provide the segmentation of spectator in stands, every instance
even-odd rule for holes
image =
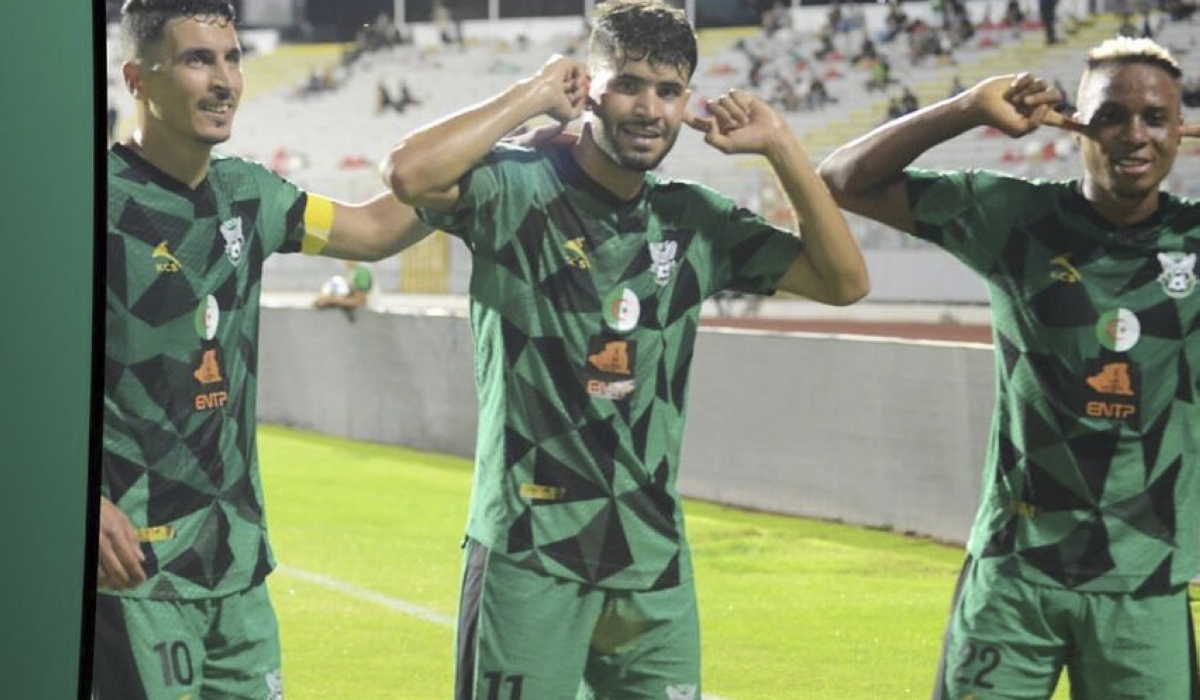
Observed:
[[[913,21],[906,30],[908,35],[910,62],[914,65],[922,64],[926,58],[946,55],[948,51],[948,42],[944,42],[943,32],[919,19]]]
[[[952,78],[947,97],[953,97],[965,91],[965,87],[963,84],[959,75],[955,74]]]
[[[897,36],[903,32],[907,26],[908,20],[907,14],[903,11],[900,5],[900,0],[888,0],[888,11],[885,17],[885,26],[880,32],[878,36],[879,41],[883,43],[890,43]]]
[[[414,96],[406,80],[401,79],[398,88],[396,102],[398,111],[402,111],[411,106],[419,106],[422,102]]]
[[[813,53],[815,60],[824,61],[834,57],[838,53],[834,43],[834,31],[828,27],[823,27],[819,32],[817,37],[819,46]]]
[[[1049,45],[1055,44],[1059,41],[1056,32],[1056,19],[1058,0],[1038,0],[1039,16],[1043,26],[1045,37],[1045,43]]]
[[[1025,22],[1025,14],[1021,7],[1019,0],[1008,0],[1002,22],[1002,26],[1016,30],[1020,30]]]
[[[804,103],[796,85],[791,80],[784,76],[780,75],[775,78],[775,88],[771,98],[770,102],[785,112],[795,112],[800,110]]]
[[[824,80],[814,72],[810,77],[809,88],[805,97],[806,105],[809,110],[818,109],[822,108],[828,104],[837,102],[837,98],[833,96],[829,93]]]
[[[902,114],[908,114],[916,111],[920,108],[919,99],[908,85],[902,87],[902,92],[899,98]]]
[[[383,80],[379,79],[376,86],[377,100],[376,114],[381,114],[389,108],[399,113],[403,113],[409,106],[417,105],[421,103],[412,94],[408,86],[407,81],[403,80],[399,83],[395,98],[390,94]]]
[[[702,302],[724,288],[764,294],[781,288],[827,303],[850,303],[865,294],[868,280],[854,239],[782,115],[749,92],[734,90],[706,104],[707,117],[688,112],[689,85],[696,66],[696,38],[682,11],[660,0],[609,0],[597,6],[587,64],[560,55],[495,96],[405,136],[389,161],[393,190],[436,226],[466,241],[473,257],[471,299],[481,414],[459,616],[457,698],[484,698],[520,686],[522,696],[539,700],[587,697],[602,700],[702,698],[698,620],[690,561],[676,486],[687,374]],[[709,189],[651,174],[671,149],[683,123],[704,133],[706,142],[723,153],[765,155],[803,228],[803,244],[793,235]],[[499,139],[526,120],[547,117],[565,123],[583,116],[583,133],[536,151],[500,146]]]
[[[970,18],[966,5],[960,0],[947,0],[949,11],[947,17],[948,22],[944,33],[949,42],[951,48],[957,48],[963,45],[975,35],[975,27]]]
[[[880,54],[878,58],[870,67],[870,75],[866,86],[868,91],[886,90],[889,85],[895,82],[891,76],[891,65],[889,60],[886,55]]]
[[[905,115],[905,113],[899,95],[892,95],[889,98],[884,121],[890,121]]]
[[[1120,36],[1128,38],[1137,38],[1140,32],[1139,28],[1134,22],[1132,13],[1126,12],[1121,14],[1121,22],[1116,33]]]
[[[320,291],[313,301],[313,307],[319,309],[337,308],[343,310],[353,320],[355,310],[366,306],[369,294],[373,287],[373,273],[367,265],[353,261],[346,261],[346,275],[335,275],[322,284]]]
[[[307,76],[299,85],[297,85],[293,94],[295,97],[304,98],[320,92],[324,89],[324,82],[321,73],[316,67],[311,67]]]
[[[382,78],[377,81],[376,90],[376,114],[380,115],[389,109],[393,107],[395,103]]]
[[[1140,35],[1143,38],[1153,39],[1155,32],[1151,22],[1151,10],[1147,7],[1143,12],[1143,18],[1142,29]]]
[[[761,18],[764,34],[767,38],[771,38],[777,33],[784,30],[790,30],[793,26],[791,10],[782,3],[777,1],[769,8],[763,12]]]
[[[870,37],[868,33],[864,31],[861,45],[858,53],[851,58],[851,63],[856,66],[863,67],[868,67],[876,61],[879,55],[875,43]]]
[[[1161,0],[1160,9],[1164,12],[1174,21],[1189,21],[1195,13],[1197,9],[1197,4],[1189,0]]]
[[[953,604],[934,698],[1050,698],[1065,668],[1074,698],[1144,700],[1191,698],[1200,686],[1188,596],[1189,583],[1200,574],[1200,442],[1196,438],[1200,401],[1200,291],[1195,270],[1200,243],[1200,204],[1162,190],[1184,137],[1200,136],[1200,128],[1183,125],[1179,64],[1152,40],[1109,39],[1089,52],[1072,119],[1052,111],[1061,96],[1044,80],[1028,74],[992,77],[954,98],[877,128],[833,152],[818,168],[842,207],[941,246],[978,273],[989,287],[995,340],[997,395],[982,497]],[[930,149],[983,125],[1017,138],[1047,124],[1063,126],[1081,148],[1082,177],[1064,181],[1033,180],[982,170],[939,172],[910,166]]]
[[[842,0],[831,0],[826,13],[826,23],[831,35],[836,34],[844,30],[843,20],[844,16]]]

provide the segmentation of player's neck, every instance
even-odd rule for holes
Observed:
[[[585,125],[580,138],[572,148],[572,154],[583,171],[590,177],[622,201],[631,200],[639,194],[645,181],[645,172],[627,169],[614,162],[608,155],[604,153],[595,141],[590,125]]]
[[[1101,217],[1117,226],[1128,226],[1141,223],[1153,216],[1157,210],[1160,202],[1160,196],[1157,190],[1137,200],[1117,197],[1089,184],[1085,181],[1082,186],[1082,191],[1091,206]]]
[[[127,147],[137,152],[140,156],[163,172],[185,185],[190,189],[197,187],[206,177],[210,161],[211,147],[205,144],[189,143],[179,139],[156,134],[151,130],[138,130],[124,143]]]

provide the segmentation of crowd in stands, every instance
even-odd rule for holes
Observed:
[[[816,31],[805,33],[794,27],[790,10],[779,1],[762,13],[762,36],[737,42],[734,50],[745,57],[745,87],[762,93],[776,106],[790,113],[817,110],[845,99],[845,91],[879,93],[886,97],[883,117],[889,119],[917,110],[920,101],[905,77],[923,66],[957,66],[960,53],[990,50],[1035,33],[1047,46],[1057,44],[1091,24],[1095,18],[1060,11],[1058,0],[1010,0],[995,7],[1003,13],[993,18],[991,3],[983,7],[981,18],[971,14],[981,12],[977,5],[968,6],[966,0],[934,0],[927,6],[932,12],[913,12],[914,7],[897,0],[886,0],[887,9],[875,26],[868,26],[863,3],[833,0],[825,12],[823,23]],[[1131,36],[1153,37],[1166,21],[1190,21],[1197,7],[1196,0],[1155,0],[1156,6],[1127,14],[1119,32]],[[955,75],[945,95],[952,96],[967,88]],[[1200,104],[1200,82],[1187,92],[1186,99]]]
[[[966,0],[934,0],[929,4],[886,0],[886,8],[865,13],[866,3],[836,0],[819,14],[821,26],[815,30],[796,21],[791,1],[776,2],[762,14],[761,33],[742,39],[702,64],[701,86],[709,95],[736,86],[753,90],[784,112],[799,115],[824,112],[836,115],[860,105],[869,106],[876,120],[896,118],[920,108],[922,101],[957,94],[967,88],[958,74],[960,61],[973,62],[983,52],[1030,36],[1051,38],[1043,23],[1043,0],[1008,0],[1004,3],[966,5]],[[429,77],[444,63],[448,68],[461,62],[455,54],[467,48],[460,24],[442,7],[436,18],[438,45],[414,45],[410,30],[395,25],[385,13],[364,25],[343,55],[329,65],[314,66],[290,94],[312,100],[336,92],[354,93],[364,115],[390,118],[436,107]],[[1130,13],[1120,30],[1138,36],[1160,31],[1164,22],[1192,20],[1196,0],[1157,0],[1153,12]],[[477,40],[468,45],[489,54],[478,67],[479,74],[519,71],[531,42],[526,35],[513,42]],[[285,150],[274,145],[259,152],[263,160],[282,171],[296,171],[309,166],[292,143]],[[1055,39],[1068,38],[1090,19],[1055,13]],[[582,32],[558,37],[556,45],[536,48],[535,53],[575,51]],[[1200,108],[1200,77],[1185,82],[1184,104]],[[340,169],[372,166],[366,159],[339,159]],[[395,60],[406,64],[402,70],[387,73],[379,68]],[[947,81],[935,96],[929,88],[931,76]],[[357,83],[351,92],[344,89],[351,81]]]

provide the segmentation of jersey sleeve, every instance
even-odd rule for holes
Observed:
[[[508,174],[505,159],[501,157],[508,147],[500,143],[482,161],[462,176],[458,181],[459,197],[452,210],[443,213],[426,208],[416,208],[417,215],[425,223],[463,240],[472,249],[476,248],[473,237],[481,231],[493,229],[497,210]]]
[[[281,222],[281,226],[269,225],[264,228],[264,252],[268,255],[273,252],[289,253],[298,252],[313,255],[320,253],[328,241],[333,218],[333,202],[328,198],[308,193],[288,180],[263,167],[259,179],[263,194],[262,199],[270,221]]]
[[[705,298],[725,289],[756,294],[770,295],[774,293],[780,279],[794,261],[802,246],[800,238],[792,232],[773,225],[757,214],[737,204],[728,198],[702,186],[695,186],[695,197],[688,207],[687,215],[697,221],[702,241],[710,251],[710,273],[702,283]]]
[[[914,225],[913,235],[941,247],[976,271],[987,275],[1004,250],[1021,216],[1026,215],[1033,189],[1027,181],[993,172],[972,170],[947,172],[911,169],[906,171],[908,179],[908,194]]]

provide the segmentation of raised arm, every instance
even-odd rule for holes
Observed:
[[[411,205],[448,211],[458,199],[458,180],[473,166],[503,137],[530,119],[545,114],[563,123],[580,116],[585,105],[588,86],[587,66],[577,60],[555,55],[534,75],[518,82],[491,98],[417,130],[406,137],[392,152],[383,167],[385,181],[400,200]]]
[[[992,126],[1013,137],[1019,137],[1035,129],[1053,114],[1052,108],[1061,98],[1061,94],[1044,81],[1029,74],[990,77],[963,93],[887,123],[831,153],[817,169],[840,207],[911,233],[913,224],[903,170],[927,150],[978,126]]]
[[[735,90],[707,104],[708,117],[688,117],[689,126],[705,132],[705,141],[724,153],[756,153],[765,156],[798,218],[800,232],[805,245],[779,283],[779,288],[827,304],[846,305],[861,299],[869,290],[869,278],[863,258],[844,218],[798,140],[778,113],[755,95]]]
[[[425,238],[433,231],[418,219],[412,207],[399,201],[391,192],[383,192],[366,202],[355,204],[333,201],[328,241],[320,251],[321,255],[348,260],[377,261],[394,255]]]

